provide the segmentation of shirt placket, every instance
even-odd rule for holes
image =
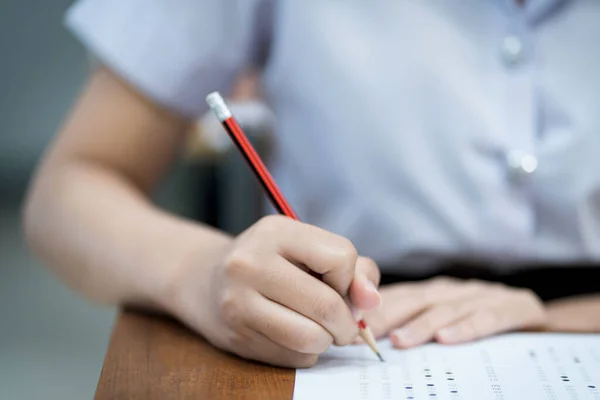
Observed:
[[[496,40],[496,51],[499,70],[498,94],[500,97],[498,103],[503,120],[499,122],[503,128],[498,158],[502,175],[502,195],[495,197],[488,212],[488,229],[486,229],[489,247],[494,248],[501,254],[511,253],[517,255],[527,253],[531,246],[535,228],[535,214],[531,200],[530,185],[537,168],[536,145],[536,128],[535,82],[533,29],[528,21],[525,9],[513,4],[507,7],[508,14],[504,24],[500,26]]]

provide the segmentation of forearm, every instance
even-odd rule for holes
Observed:
[[[76,161],[53,166],[39,178],[29,199],[25,213],[25,227],[31,247],[41,256],[47,265],[69,285],[89,297],[102,302],[114,304],[133,304],[163,308],[172,283],[176,280],[178,272],[190,254],[201,254],[206,266],[216,263],[231,239],[222,233],[204,226],[183,220],[159,210],[151,204],[143,193],[121,176],[97,165]]]
[[[600,332],[600,294],[598,294],[557,300],[547,304],[548,320],[548,330],[552,331],[567,332]]]

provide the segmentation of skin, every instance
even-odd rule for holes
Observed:
[[[600,332],[600,295],[592,295],[561,299],[543,304],[532,291],[478,280],[463,280],[441,277],[422,282],[397,284],[384,287],[380,290],[383,305],[379,309],[370,311],[365,315],[376,337],[390,336],[393,346],[399,348],[410,348],[432,341],[448,344],[456,344],[475,340],[503,332],[518,330],[539,330],[563,332]]]
[[[27,198],[24,213],[24,224],[29,244],[54,272],[74,289],[99,302],[149,308],[174,315],[218,347],[245,357],[277,365],[296,367],[311,366],[330,343],[346,345],[356,337],[358,329],[350,308],[365,310],[379,306],[381,300],[377,288],[380,274],[374,262],[359,256],[350,241],[316,227],[278,216],[265,217],[235,239],[199,223],[180,219],[157,208],[150,201],[151,193],[178,152],[191,123],[153,104],[104,68],[94,74],[41,163]],[[301,270],[308,269],[322,275],[322,281]]]
[[[474,340],[501,332],[519,329],[538,329],[546,324],[547,315],[544,306],[534,293],[528,290],[513,288],[498,284],[474,280],[466,281],[442,277],[419,283],[392,285],[382,290],[381,294],[385,305],[379,310],[370,314],[369,319],[375,335],[382,336],[389,332],[393,345],[399,348],[409,348],[434,340],[442,343],[453,344]]]
[[[345,345],[354,341],[358,331],[352,311],[362,312],[378,337],[390,334],[396,347],[412,347],[433,339],[453,344],[509,330],[532,327],[566,331],[599,331],[600,297],[589,296],[543,305],[532,292],[490,284],[442,279],[426,282],[394,285],[377,290],[380,272],[373,261],[359,256],[349,240],[319,228],[278,216],[265,217],[235,238],[196,222],[184,220],[157,208],[150,200],[153,191],[185,141],[191,122],[149,101],[103,67],[94,73],[40,164],[28,194],[24,209],[24,227],[30,246],[69,287],[98,302],[116,305],[133,305],[171,314],[219,348],[244,357],[276,365],[295,367],[310,367],[330,344]],[[309,269],[322,276],[321,281],[305,272]]]

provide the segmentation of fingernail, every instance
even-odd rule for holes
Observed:
[[[353,318],[358,321],[359,320],[362,318],[362,312],[354,307],[352,307],[350,308]]]
[[[449,341],[455,339],[457,333],[456,329],[452,328],[444,328],[438,331],[438,336],[444,341]]]
[[[366,280],[366,284],[367,290],[371,291],[372,292],[379,294],[379,292],[377,288],[373,282],[367,279]]]
[[[411,331],[405,328],[400,329],[396,330],[392,333],[392,335],[399,344],[407,345],[411,343],[413,339],[413,335]]]
[[[370,292],[377,295],[378,300],[377,304],[372,307],[376,308],[381,307],[382,303],[382,298],[380,294],[378,289],[373,282],[367,279],[364,280],[366,280],[365,284],[365,288]]]

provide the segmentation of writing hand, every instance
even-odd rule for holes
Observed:
[[[358,326],[347,302],[351,301],[354,307],[364,310],[379,306],[381,300],[376,287],[379,281],[379,273],[375,263],[359,256],[350,241],[322,229],[281,216],[270,216],[262,219],[236,238],[226,250],[218,263],[207,270],[198,267],[202,254],[190,255],[189,262],[173,285],[171,305],[172,312],[187,324],[201,333],[214,345],[243,357],[281,366],[306,367],[314,364],[320,354],[332,344],[343,345],[351,343],[358,334]],[[305,269],[317,273],[321,279],[311,276]]]

